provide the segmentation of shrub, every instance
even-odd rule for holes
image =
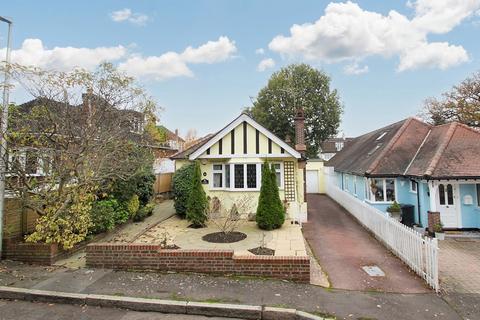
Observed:
[[[115,210],[118,205],[116,200],[105,200],[97,201],[93,203],[92,208],[90,212],[91,220],[93,225],[89,230],[89,234],[97,234],[113,229],[115,225]]]
[[[182,167],[176,171],[173,177],[173,185],[174,205],[176,212],[180,217],[185,218],[187,210],[187,202],[189,198],[192,189],[192,185],[195,166],[196,165],[192,163]]]
[[[150,203],[145,206],[141,207],[133,217],[133,221],[136,222],[142,221],[147,217],[152,215],[155,205]]]
[[[153,187],[155,180],[155,175],[148,169],[143,169],[128,179],[126,180],[116,180],[113,184],[111,188],[111,192],[112,196],[120,202],[127,202],[131,199],[133,195],[137,195],[141,204],[141,205],[145,205],[149,202],[152,197],[154,192]]]
[[[208,203],[207,200],[206,195],[201,182],[201,171],[199,162],[195,162],[194,168],[194,172],[192,182],[192,188],[189,196],[187,202],[187,210],[186,215],[187,219],[191,222],[193,226],[198,227],[204,226],[207,219],[207,214],[206,212]]]
[[[118,201],[115,200],[117,203],[114,216],[115,222],[116,225],[125,223],[126,222],[127,222],[130,217],[130,214],[128,210],[127,209],[125,204],[119,204]]]
[[[128,212],[131,217],[135,216],[135,215],[139,209],[140,205],[140,203],[138,195],[134,194],[126,204],[126,208]]]
[[[401,211],[401,207],[395,200],[392,205],[390,205],[387,209],[386,208],[387,212],[392,213],[397,213]]]
[[[285,220],[285,210],[279,196],[279,192],[274,168],[271,168],[267,162],[262,165],[262,182],[256,215],[256,220],[257,224],[260,229],[269,230],[280,228],[283,224]]]

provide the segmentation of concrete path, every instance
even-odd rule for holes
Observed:
[[[356,221],[347,211],[326,195],[309,194],[308,199],[308,216],[309,222],[303,225],[304,235],[323,269],[327,273],[330,282],[334,288],[353,290],[407,293],[425,293],[430,291],[421,279],[414,274],[410,269],[391,253]],[[371,277],[361,268],[364,266],[377,266],[384,272],[384,276]]]
[[[73,305],[38,303],[19,301],[14,301],[0,300],[0,319],[5,320],[41,320],[50,319],[61,320],[84,319],[119,320],[227,320],[226,318],[210,317],[187,315],[163,314],[152,312],[137,312],[121,309]]]
[[[68,292],[152,298],[206,302],[234,303],[291,308],[328,316],[335,316],[339,319],[425,320],[429,319],[446,320],[457,320],[461,319],[457,312],[440,297],[433,293],[409,294],[369,292],[329,289],[307,284],[298,284],[290,282],[237,277],[217,277],[194,274],[166,274],[103,270],[48,268],[4,261],[0,265],[0,284],[16,287],[31,288],[46,288],[54,290],[58,288]]]

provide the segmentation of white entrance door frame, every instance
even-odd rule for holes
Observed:
[[[461,202],[459,188],[459,183],[456,181],[431,181],[428,183],[430,195],[430,210],[440,212],[440,218],[445,228],[462,228],[461,206]],[[451,185],[452,189],[452,193],[453,203],[449,202],[448,195],[448,185]],[[443,184],[443,188],[439,186]],[[443,195],[439,194],[443,192]]]

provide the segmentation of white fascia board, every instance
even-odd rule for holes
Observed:
[[[281,147],[293,157],[299,159],[301,158],[301,154],[285,142],[283,141],[264,127],[247,115],[246,114],[242,114],[238,117],[227,126],[219,132],[213,137],[204,145],[189,156],[189,160],[195,160],[209,148],[225,136],[232,130],[245,121],[246,122],[270,139]]]

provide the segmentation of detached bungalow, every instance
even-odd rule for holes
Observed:
[[[296,131],[296,143],[294,147],[282,140],[246,114],[242,114],[235,119],[215,134],[203,138],[196,144],[172,157],[175,161],[176,169],[192,161],[199,160],[201,164],[202,182],[207,196],[219,198],[223,205],[228,209],[233,203],[244,202],[246,198],[249,205],[246,213],[254,213],[257,207],[261,184],[261,166],[263,162],[268,161],[275,165],[278,186],[280,191],[280,197],[286,205],[288,217],[301,222],[306,221],[307,209],[305,198],[305,168],[306,160],[303,155],[305,151],[303,111],[300,110],[295,119]]]
[[[409,204],[415,206],[415,223],[425,227],[428,225],[428,211],[440,213],[441,221],[446,229],[480,228],[480,132],[460,123],[455,122],[443,125],[433,126],[414,118],[409,118],[360,136],[350,141],[349,145],[338,153],[328,162],[327,166],[334,167],[335,179],[338,187],[358,198],[383,211],[395,201],[402,204]]]

